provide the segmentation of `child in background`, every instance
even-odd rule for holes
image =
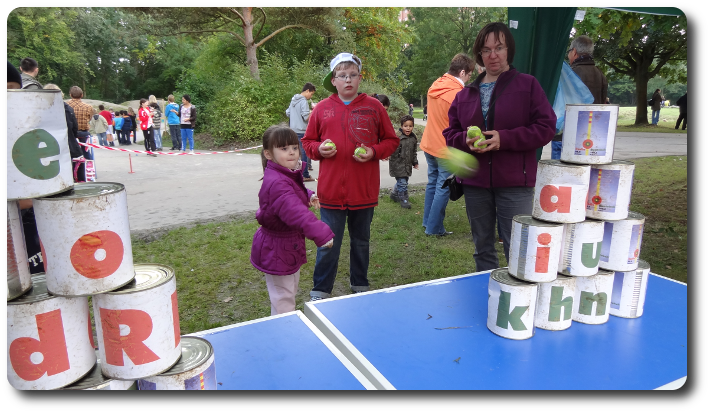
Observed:
[[[390,176],[396,178],[396,183],[390,194],[390,198],[396,202],[400,202],[401,207],[407,209],[411,208],[408,197],[408,180],[412,173],[412,167],[419,170],[417,155],[417,136],[413,133],[414,123],[414,118],[409,115],[405,115],[400,120],[401,127],[399,137],[400,141],[399,146],[389,160],[389,170]]]
[[[388,110],[390,106],[390,102],[389,98],[385,95],[375,93],[371,96],[379,100],[381,103],[385,108],[385,110],[389,111]]]
[[[123,124],[123,119],[118,111],[117,110],[114,114],[114,128],[116,137],[119,143],[120,144],[124,144],[122,128]]]
[[[259,192],[259,208],[256,213],[256,219],[261,226],[254,235],[250,260],[253,266],[264,273],[271,303],[271,316],[295,310],[295,300],[300,274],[300,267],[307,262],[305,238],[310,238],[319,248],[332,248],[334,235],[326,223],[318,219],[309,207],[320,208],[319,200],[315,193],[304,186],[302,172],[308,166],[301,161],[298,135],[291,129],[284,126],[272,126],[266,130],[263,136],[262,164],[264,169],[263,183]]]
[[[357,293],[370,290],[368,278],[370,229],[375,207],[378,203],[380,182],[379,160],[390,156],[398,146],[399,142],[387,112],[379,100],[358,91],[362,66],[360,59],[349,53],[341,53],[330,61],[330,71],[323,80],[323,87],[333,94],[317,104],[310,117],[305,134],[301,141],[308,157],[320,161],[320,171],[317,189],[321,205],[321,218],[331,229],[335,235],[333,248],[318,248],[313,278],[314,286],[310,294],[312,301],[330,297],[334,285],[346,222],[350,238],[350,290]],[[355,148],[362,148],[366,153],[355,155]]]
[[[124,145],[131,145],[131,141],[130,134],[133,127],[131,118],[126,110],[120,112],[123,119],[122,132],[124,140]]]

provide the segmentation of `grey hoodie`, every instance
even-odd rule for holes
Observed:
[[[299,134],[304,134],[307,126],[307,121],[310,111],[307,99],[302,94],[295,94],[293,97],[288,108],[285,113],[290,119],[290,128]]]

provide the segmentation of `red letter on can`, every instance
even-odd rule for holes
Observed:
[[[541,189],[540,196],[540,205],[544,211],[550,213],[556,211],[560,213],[570,213],[571,196],[572,188],[570,187],[558,187],[551,185],[546,185]],[[556,196],[557,200],[553,202],[551,198]]]
[[[535,264],[535,273],[548,273],[548,268],[550,251],[550,247],[537,247],[536,259]],[[548,233],[542,233],[537,238],[538,243],[545,245],[549,245],[551,241],[551,235]]]
[[[172,308],[173,322],[174,328],[174,332],[175,348],[180,344],[180,329],[179,318],[177,298],[177,290],[171,296]]]
[[[91,279],[98,279],[106,277],[114,273],[122,263],[124,252],[123,242],[118,234],[113,231],[102,230],[84,235],[77,240],[72,247],[70,253],[70,259],[75,270],[80,274]],[[100,249],[105,250],[105,258],[100,261],[96,259],[95,254]]]
[[[10,360],[14,370],[21,379],[28,381],[33,381],[39,379],[46,373],[50,376],[69,370],[70,366],[62,319],[61,310],[59,309],[35,316],[38,332],[39,340],[28,337],[18,338],[11,343],[9,350]],[[41,362],[37,364],[33,363],[30,357],[34,353],[41,353],[43,358]]]
[[[100,315],[104,341],[106,358],[108,364],[116,366],[123,366],[123,351],[135,365],[147,364],[160,358],[143,343],[152,333],[153,325],[150,315],[140,310],[111,310],[100,308]],[[129,334],[121,336],[120,325],[126,325],[130,330]]]

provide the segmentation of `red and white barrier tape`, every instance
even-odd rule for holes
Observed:
[[[196,152],[193,154],[180,152],[176,153],[172,152],[158,152],[133,150],[117,147],[103,146],[95,144],[78,142],[80,145],[94,148],[133,153],[146,154],[171,155],[175,156],[186,155],[203,155],[216,154],[231,153],[240,152],[253,149],[262,148],[262,146],[258,146],[247,148],[229,151]]]

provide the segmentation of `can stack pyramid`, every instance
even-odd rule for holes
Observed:
[[[629,210],[634,168],[633,162],[612,160],[619,105],[591,105],[567,105],[560,160],[539,160],[533,204],[532,215],[518,215],[513,218],[508,267],[494,270],[489,280],[488,327],[493,333],[509,339],[527,339],[533,336],[536,327],[553,331],[560,331],[570,328],[574,321],[587,324],[603,324],[609,320],[609,315],[634,319],[642,315],[648,277],[650,270],[648,263],[639,259],[645,216]]]
[[[23,122],[8,121],[8,380],[16,389],[137,389],[136,380],[156,376],[174,367],[179,362],[184,349],[180,332],[175,274],[173,268],[157,264],[133,264],[126,190],[122,184],[103,182],[73,183],[63,103],[59,91],[8,91],[8,119],[31,119]],[[32,199],[45,269],[45,273],[30,277],[19,213],[19,200]],[[92,302],[97,341],[92,332],[89,298]]]

